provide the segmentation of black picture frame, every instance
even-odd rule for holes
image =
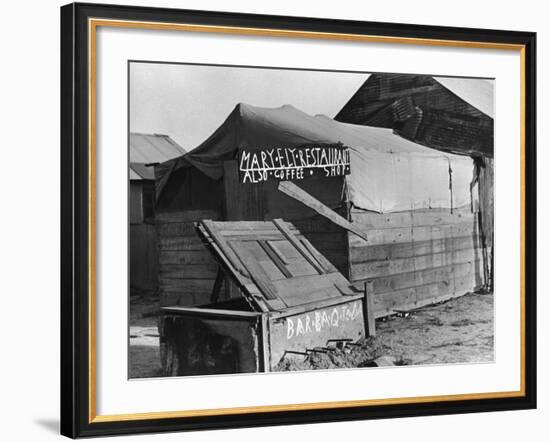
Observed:
[[[156,8],[74,3],[61,7],[61,296],[61,433],[71,438],[123,434],[260,426],[465,413],[536,408],[536,175],[536,33],[525,32],[321,19]],[[91,135],[89,129],[89,76],[89,27],[87,21],[92,18],[169,23],[180,23],[262,29],[273,29],[322,33],[366,35],[374,36],[512,45],[522,46],[524,61],[524,239],[524,340],[524,396],[501,397],[431,402],[418,402],[291,411],[253,412],[243,414],[191,417],[156,417],[134,420],[95,421],[91,412],[90,381],[90,305],[89,300],[91,247],[88,234],[90,223],[89,203],[90,197],[88,142]]]

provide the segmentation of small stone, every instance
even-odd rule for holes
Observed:
[[[378,358],[374,360],[374,362],[378,367],[389,366],[394,366],[396,361],[396,359],[394,356],[386,355]]]

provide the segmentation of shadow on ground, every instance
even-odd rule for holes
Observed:
[[[58,419],[49,418],[39,418],[41,419],[36,419],[34,422],[39,426],[50,432],[54,433],[59,434],[60,430],[60,424]]]

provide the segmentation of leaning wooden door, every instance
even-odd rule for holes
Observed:
[[[264,222],[215,222],[206,220],[199,223],[198,229],[202,236],[210,243],[218,257],[240,283],[244,295],[262,311],[272,311],[355,294],[346,278],[328,261],[289,223],[279,220]]]

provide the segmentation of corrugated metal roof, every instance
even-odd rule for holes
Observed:
[[[130,162],[137,163],[148,163],[163,162],[181,155],[186,151],[167,135],[153,134],[130,133]]]
[[[132,163],[130,166],[129,175],[129,179],[132,180],[139,180],[143,179],[142,177],[133,170],[132,169]]]
[[[154,166],[147,166],[142,163],[130,163],[130,180],[134,179],[138,180],[142,179],[151,180],[155,180],[154,170]]]
[[[145,164],[154,163],[161,163],[176,157],[183,155],[187,152],[167,135],[155,134],[130,133],[130,180],[149,179],[154,179],[153,167],[146,167]]]
[[[438,82],[462,99],[490,117],[494,119],[494,90],[493,81],[482,79],[476,79],[445,77],[432,77]]]

